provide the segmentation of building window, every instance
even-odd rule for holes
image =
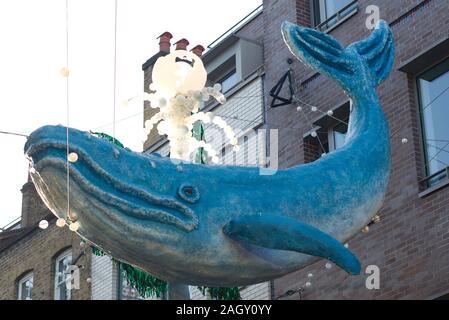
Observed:
[[[55,300],[71,300],[71,288],[70,290],[71,278],[70,268],[72,260],[71,248],[63,253],[56,259],[55,266],[55,294],[54,296]]]
[[[328,152],[331,152],[340,148],[345,144],[345,140],[347,131],[348,129],[347,120],[346,118],[345,122],[341,122],[328,130],[328,141],[329,139],[328,146]]]
[[[29,273],[24,276],[18,281],[18,300],[32,300],[33,279],[33,273]]]
[[[350,103],[347,102],[334,109],[332,115],[326,115],[313,122],[313,130],[307,133],[304,137],[303,143],[304,151],[304,159],[305,163],[312,162],[320,158],[325,154],[330,153],[344,146],[346,142],[346,136],[348,128],[350,109]]]
[[[313,0],[314,16],[315,24],[319,30],[327,30],[336,25],[345,18],[349,17],[353,13],[357,12],[358,8],[357,1],[351,0]]]
[[[236,85],[238,84],[238,77],[235,69],[232,71],[220,80],[217,82],[221,84],[222,88],[222,93],[226,93]]]
[[[448,123],[449,115],[449,108],[448,104],[449,98],[449,58],[443,62],[418,76],[417,79],[418,84],[423,138],[426,162],[426,171],[428,178],[425,180],[428,187],[432,186],[443,180],[448,178],[449,156],[449,127]]]

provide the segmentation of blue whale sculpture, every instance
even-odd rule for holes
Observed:
[[[359,274],[361,267],[356,257],[342,245],[360,231],[373,217],[381,206],[385,195],[390,169],[389,131],[375,89],[389,74],[394,61],[394,46],[392,33],[386,23],[381,21],[370,37],[344,48],[332,37],[323,33],[286,22],[282,26],[283,38],[293,54],[304,63],[339,83],[352,100],[349,128],[345,145],[340,149],[314,162],[279,171],[273,176],[260,175],[257,167],[202,165],[187,163],[175,165],[170,159],[151,154],[142,154],[118,147],[86,132],[69,129],[70,151],[78,154],[78,161],[70,164],[70,203],[71,217],[79,222],[78,233],[119,260],[132,264],[159,278],[175,283],[215,286],[231,286],[253,284],[276,278],[301,268],[322,257],[330,260],[351,274]],[[65,218],[67,213],[66,162],[66,128],[62,126],[46,126],[33,131],[25,146],[25,153],[32,163],[31,177],[42,199],[56,216]]]

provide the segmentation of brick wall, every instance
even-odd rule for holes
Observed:
[[[49,214],[49,210],[41,200],[31,180],[24,184],[21,190],[22,194],[22,227],[34,226],[47,215]]]
[[[289,290],[304,287],[309,272],[314,274],[311,288],[306,288],[302,296],[307,299],[429,299],[446,294],[449,290],[449,188],[441,189],[424,198],[419,197],[419,180],[423,175],[422,139],[419,127],[419,112],[414,78],[397,70],[398,66],[433,44],[446,37],[449,26],[448,2],[444,0],[427,0],[369,1],[361,0],[359,12],[330,33],[345,45],[366,37],[369,33],[365,26],[365,9],[367,5],[378,5],[383,19],[390,23],[394,33],[397,53],[394,69],[388,80],[379,87],[378,91],[382,105],[390,126],[392,155],[392,170],[385,203],[380,212],[381,222],[372,226],[368,234],[360,234],[350,241],[350,249],[361,259],[362,271],[371,263],[380,267],[381,290],[366,290],[365,285],[366,275],[351,278],[335,267],[327,271],[324,261],[320,261],[299,271],[274,281],[275,297]],[[295,62],[295,77],[301,99],[325,111],[347,99],[342,90],[335,84],[309,70],[299,62]],[[289,126],[288,117],[295,118],[299,126],[305,127],[296,134],[285,134],[279,137],[284,146],[280,161],[287,166],[299,162],[308,148],[299,145],[302,134],[307,131],[304,119],[290,107],[291,111],[286,110],[270,112],[271,119],[276,119]],[[283,19],[291,19],[290,14],[270,13]],[[277,1],[277,6],[289,6],[291,1]],[[400,142],[404,136],[410,141],[405,145]],[[266,72],[267,79],[275,73]],[[307,110],[311,119],[316,115]],[[280,45],[280,51],[286,51],[285,46]]]
[[[36,227],[32,232],[15,244],[0,253],[0,300],[11,299],[16,299],[17,295],[17,282],[21,276],[30,271],[33,271],[33,285],[32,300],[52,300],[54,296],[55,260],[60,253],[69,248],[72,248],[72,259],[75,259],[81,251],[79,247],[80,239],[66,228],[62,229],[57,227],[53,219],[48,229],[42,230]],[[80,269],[80,290],[72,290],[72,300],[83,300],[90,299],[90,284],[86,281],[90,273],[90,256],[86,255],[79,260],[78,264],[82,264],[86,268]]]
[[[45,206],[37,195],[35,188],[32,184],[27,183],[22,190],[24,199],[24,217],[28,211],[32,218],[27,221],[29,232],[18,241],[0,251],[0,300],[17,299],[17,281],[26,273],[33,271],[33,283],[32,300],[50,300],[54,299],[55,261],[60,253],[68,249],[72,249],[72,259],[76,258],[83,250],[80,246],[81,239],[67,228],[60,228],[55,225],[56,218],[49,213],[48,209],[44,210]],[[78,300],[90,299],[90,286],[86,279],[90,277],[90,253],[80,258],[77,264],[84,266],[80,270],[80,290],[72,290],[72,300]],[[44,230],[37,227],[38,222],[44,218],[49,221],[49,227]]]
[[[357,235],[349,244],[352,251],[360,258],[363,270],[371,263],[379,266],[381,274],[381,290],[366,290],[365,285],[366,275],[351,278],[334,266],[330,269],[325,268],[326,262],[322,260],[301,270],[274,281],[274,298],[289,290],[303,287],[308,280],[313,284],[310,288],[306,288],[302,295],[303,299],[335,299],[339,298],[354,299],[430,299],[449,292],[449,188],[443,188],[425,197],[419,197],[420,187],[418,182],[424,175],[424,167],[418,105],[414,78],[397,70],[400,65],[426,48],[446,37],[449,26],[449,13],[447,0],[399,0],[395,1],[379,0],[359,0],[359,12],[329,32],[345,45],[367,37],[370,32],[365,26],[365,8],[369,5],[379,5],[381,18],[390,23],[394,33],[397,51],[394,69],[390,77],[377,90],[390,127],[392,154],[392,170],[385,203],[379,213],[382,221],[372,226],[369,233]],[[264,12],[240,30],[247,37],[264,43],[264,106],[266,113],[266,128],[279,129],[279,163],[281,168],[314,160],[316,145],[303,139],[303,135],[310,130],[310,126],[302,114],[296,111],[296,105],[272,109],[268,107],[271,100],[267,94],[288,69],[287,59],[293,57],[282,40],[280,29],[281,23],[285,20],[310,26],[310,2],[306,0],[265,0]],[[316,120],[319,115],[310,111],[306,104],[314,105],[325,111],[341,105],[348,100],[342,89],[335,83],[309,69],[295,59],[292,65],[295,90],[309,119]],[[404,136],[410,141],[406,144],[400,143]],[[260,284],[260,292],[265,292],[265,288]],[[313,278],[307,278],[309,273],[313,274]],[[297,300],[298,294],[291,297]]]

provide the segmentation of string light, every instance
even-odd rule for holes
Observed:
[[[408,143],[408,139],[406,138],[404,138],[401,140],[402,144],[407,144]]]
[[[73,163],[77,162],[78,158],[78,154],[74,152],[71,153],[70,152],[67,158],[69,162]]]
[[[328,262],[325,264],[325,268],[329,270],[330,269],[332,268],[332,264]]]
[[[69,69],[66,67],[65,67],[61,69],[60,72],[61,76],[65,78],[69,77],[70,73]]]
[[[39,228],[44,230],[48,228],[49,224],[47,220],[41,220],[39,223]]]
[[[72,222],[69,226],[70,231],[75,232],[78,230],[79,226],[79,222],[75,221],[77,222]]]
[[[362,230],[363,233],[368,233],[370,228],[368,227],[370,226],[365,226]]]
[[[63,218],[58,218],[56,222],[56,225],[61,228],[65,226],[66,224],[66,220]]]

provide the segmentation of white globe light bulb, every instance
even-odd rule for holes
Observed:
[[[67,156],[69,162],[74,163],[78,160],[78,156],[77,153],[73,152],[72,152],[68,154],[68,158]]]
[[[49,224],[47,220],[41,220],[39,223],[39,228],[44,230],[45,229],[49,226]]]
[[[76,232],[78,230],[79,226],[79,222],[73,222],[69,225],[69,229],[73,232]]]
[[[56,225],[59,227],[64,227],[66,224],[66,220],[63,218],[58,218],[56,222]]]

